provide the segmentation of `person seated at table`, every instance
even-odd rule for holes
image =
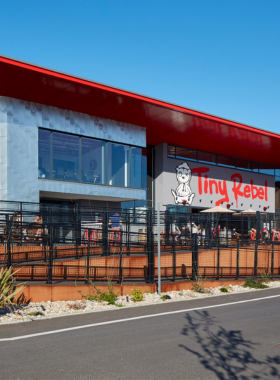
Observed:
[[[174,237],[176,242],[178,242],[178,235],[182,234],[181,233],[180,229],[179,228],[176,223],[176,220],[174,220],[171,227],[171,232]]]
[[[35,232],[35,237],[41,237],[43,234],[43,228],[39,227],[40,224],[43,224],[43,220],[42,216],[38,215],[36,215],[36,216],[32,223],[34,224],[34,227],[38,227],[36,233]],[[40,241],[43,239],[39,239]]]
[[[264,227],[263,230],[262,235],[262,239],[263,243],[268,244],[269,240],[269,235],[268,231],[266,227]]]
[[[10,220],[11,224],[11,230],[13,234],[20,235],[21,231],[21,228],[22,224],[24,221],[23,217],[20,212],[14,212],[12,216],[11,216],[9,220]]]
[[[256,233],[257,233],[256,229],[252,228],[250,231],[250,235],[251,239],[250,244],[251,246],[256,239]]]

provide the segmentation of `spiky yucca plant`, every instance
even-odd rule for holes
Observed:
[[[13,272],[13,268],[11,266],[9,269],[4,269],[3,267],[0,271],[0,308],[6,307],[10,307],[14,305],[13,299],[15,296],[17,294],[25,288],[24,283],[19,284],[16,288],[15,283],[16,279],[15,275],[18,271]]]

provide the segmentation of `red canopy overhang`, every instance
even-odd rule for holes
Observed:
[[[43,104],[110,119],[146,127],[147,133],[147,144],[156,145],[165,142],[172,144],[229,156],[252,160],[274,165],[280,166],[280,135],[210,115],[166,102],[98,83],[6,57],[0,55],[0,95]]]

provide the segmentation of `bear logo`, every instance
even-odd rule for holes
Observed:
[[[178,186],[175,191],[171,189],[171,192],[174,198],[175,204],[181,204],[185,205],[187,204],[191,205],[194,197],[195,195],[192,191],[190,185],[191,178],[192,174],[191,175],[191,170],[187,162],[183,162],[183,163],[177,166],[176,169],[176,173],[178,184]]]

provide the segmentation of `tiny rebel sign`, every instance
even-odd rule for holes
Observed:
[[[235,208],[238,208],[238,202],[244,198],[253,200],[257,198],[260,200],[264,200],[268,203],[268,183],[267,178],[264,182],[263,186],[258,186],[254,185],[253,179],[250,179],[250,184],[243,183],[243,178],[244,174],[248,177],[248,173],[234,173],[230,176],[231,182],[228,189],[228,181],[224,180],[220,180],[210,179],[207,174],[211,169],[204,167],[200,167],[198,168],[192,169],[192,174],[197,174],[198,185],[198,189],[199,195],[206,194],[211,194],[209,195],[218,194],[222,197],[214,203],[217,207],[223,202],[230,202],[229,194],[230,190],[234,195],[235,201]]]
[[[237,209],[242,210],[250,208],[261,211],[265,208],[270,212],[275,212],[275,181],[273,176],[266,175],[253,172],[233,169],[219,166],[168,158],[164,166],[164,171],[163,175],[164,183],[164,192],[163,201],[165,204],[190,205],[194,207],[209,207],[218,206],[223,203],[230,204],[232,209]]]

